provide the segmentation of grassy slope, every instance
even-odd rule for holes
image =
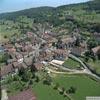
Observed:
[[[58,82],[63,86],[66,88],[71,87],[69,86],[73,86],[77,88],[76,94],[72,95],[72,97],[76,100],[85,100],[85,97],[88,96],[100,96],[100,83],[96,83],[95,81],[91,80],[87,77],[83,76],[76,76],[74,75],[69,77],[65,76],[62,76],[58,77],[54,80],[56,80],[56,82]]]
[[[69,59],[65,61],[63,65],[66,67],[71,68],[73,69],[81,67],[79,66],[81,65],[77,62],[69,58],[67,58]]]
[[[95,81],[92,80],[85,76],[77,76],[73,75],[69,76],[70,75],[66,76],[59,76],[61,75],[57,76],[54,78],[54,83],[59,83],[60,85],[60,87],[64,87],[65,89],[69,89],[70,86],[73,86],[77,88],[77,90],[75,94],[71,95],[74,100],[85,100],[85,97],[88,96],[100,96],[100,84],[95,82]],[[33,92],[34,90],[37,95],[38,99],[39,100],[66,100],[66,98],[65,98],[61,95],[59,94],[57,90],[55,90],[50,86],[46,86],[41,83],[37,84],[39,85],[33,86]]]
[[[75,94],[71,94],[70,96],[75,100],[85,100],[85,97],[88,96],[100,96],[100,81],[98,82],[97,82],[93,80],[92,80],[86,76],[84,75],[79,75],[81,76],[77,75],[53,75],[52,80],[53,78],[53,82],[54,84],[58,83],[59,85],[59,87],[63,87],[67,90],[72,86],[73,86],[77,89]],[[67,100],[67,97],[62,96],[64,95],[58,94],[60,93],[56,90],[54,90],[52,86],[43,85],[42,81],[38,82],[40,83],[33,82],[32,88],[34,93],[36,94],[37,98],[37,100]],[[10,96],[11,94],[13,95],[19,92],[20,88],[22,87],[19,82],[13,82],[7,85],[8,90],[10,90],[10,94],[9,92]],[[42,73],[41,76],[44,76]]]

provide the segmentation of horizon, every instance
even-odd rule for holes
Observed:
[[[61,0],[63,1],[59,0],[52,0],[54,1],[50,0],[40,0],[42,1],[38,0],[0,0],[0,13],[2,13],[13,12],[22,10],[27,9],[33,8],[46,6],[53,7],[57,7],[63,5],[73,4],[77,3],[86,2],[90,0]]]

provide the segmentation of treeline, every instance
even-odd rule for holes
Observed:
[[[28,9],[15,12],[11,13],[8,13],[0,14],[0,19],[5,19],[12,20],[13,18],[13,20],[17,18],[15,17],[23,16],[24,15],[31,18],[37,18],[41,19],[44,18],[49,19],[49,17],[54,15],[60,12],[58,11],[61,10],[65,10],[78,9],[79,8],[80,9],[91,10],[89,11],[94,10],[97,12],[99,12],[100,8],[100,0],[92,0],[94,1],[85,2],[87,3],[72,4],[68,5],[60,6],[56,8],[52,7],[40,7]]]
[[[16,20],[16,18],[18,18],[20,16],[26,16],[30,18],[36,18],[41,20],[41,19],[46,17],[48,14],[52,15],[55,8],[51,7],[39,7],[37,8],[33,8],[24,10],[18,11],[11,13],[5,13],[0,15],[0,19],[14,20]]]
[[[55,27],[57,26],[61,26],[63,23],[64,27],[71,28],[70,30],[72,30],[76,27],[78,27],[82,30],[86,29],[90,31],[95,31],[100,32],[100,21],[97,21],[95,24],[95,21],[93,22],[94,19],[96,19],[97,15],[99,15],[100,9],[100,0],[91,0],[93,1],[89,1],[85,3],[73,4],[61,6],[54,8],[56,7],[41,7],[28,9],[15,12],[11,13],[8,13],[0,14],[0,19],[7,20],[13,20],[14,22],[18,22],[17,18],[18,19],[21,16],[26,16],[26,17],[34,20],[34,23],[42,23],[47,22],[51,24]],[[75,14],[72,14],[75,12],[76,12],[79,11],[79,13],[79,15]],[[85,13],[81,13],[81,12],[82,11],[85,11]],[[72,26],[67,26],[70,25]],[[80,12],[79,10],[81,10]],[[74,12],[72,13],[70,12]],[[88,15],[88,19],[87,17]]]

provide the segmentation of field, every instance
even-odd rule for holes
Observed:
[[[5,20],[3,21],[3,20],[0,20],[0,42],[7,42],[8,40],[11,39],[11,38],[13,35],[16,35],[16,38],[17,36],[20,36],[21,33],[21,28],[20,27],[23,26],[24,28],[27,28],[27,25],[28,27],[32,27],[32,19],[29,19],[25,17],[25,18],[23,18],[23,20],[21,20],[20,16],[19,19],[17,19],[18,21],[14,23],[13,21]],[[23,21],[23,23],[21,21]],[[2,23],[2,22],[4,22]],[[19,20],[20,20],[20,21]],[[23,24],[24,23],[24,24]]]
[[[18,30],[16,29],[7,29],[7,25],[0,25],[0,42],[5,42],[9,40],[14,33],[18,33]]]
[[[59,75],[54,78],[53,79],[54,83],[59,83],[60,85],[60,87],[64,87],[65,89],[69,89],[70,86],[73,86],[77,88],[76,93],[71,95],[71,96],[73,99],[74,100],[85,100],[85,97],[88,96],[100,96],[100,83],[98,83],[92,80],[85,76],[80,76],[76,75],[78,76],[72,75],[69,76]],[[33,86],[33,92],[34,90],[37,96],[38,100],[67,100],[67,98],[60,94],[59,93],[58,91],[53,89],[52,86],[48,86],[44,85],[40,82],[41,83],[37,83],[39,84]]]
[[[66,89],[64,90],[67,90],[72,86],[76,88],[76,92],[73,94],[69,94],[72,99],[75,100],[85,100],[86,96],[100,96],[100,81],[96,82],[98,81],[95,81],[84,75],[58,75],[54,74],[56,75],[53,75],[52,80],[53,84],[59,83],[57,84],[59,84],[59,88],[63,88],[62,87]],[[61,94],[60,94],[58,90],[53,89],[53,86],[51,85],[47,86],[49,85],[45,85],[44,86],[43,81],[39,81],[38,83],[34,81],[32,85],[31,86],[33,91],[37,98],[37,100],[69,100],[68,97],[65,97]],[[11,83],[7,85],[8,95],[13,95],[18,93],[22,87],[23,86],[19,83],[21,82],[11,82]]]
[[[69,59],[65,61],[63,65],[65,67],[73,69],[78,68],[80,68],[80,63],[73,60],[74,59],[68,58]]]

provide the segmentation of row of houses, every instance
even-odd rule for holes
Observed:
[[[36,70],[42,70],[44,65],[42,64],[44,63],[38,62],[37,62],[33,64],[32,61],[27,60],[29,61],[25,60],[27,61],[21,63],[15,62],[12,63],[1,67],[0,74],[0,78],[2,81],[5,80],[10,74],[12,76],[17,74],[20,69],[23,68],[27,69],[28,68],[32,68]]]

